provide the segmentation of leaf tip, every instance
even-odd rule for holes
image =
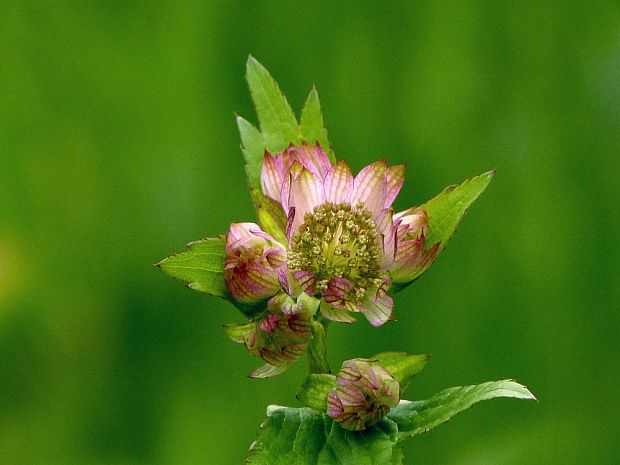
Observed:
[[[522,385],[525,390],[529,396],[528,400],[534,400],[535,402],[539,402],[539,400],[531,391],[527,386]]]
[[[248,57],[246,64],[246,71],[248,75],[252,72],[260,71],[262,70],[267,71],[264,67],[253,55],[249,54]]]
[[[267,416],[271,416],[277,411],[282,409],[283,407],[279,405],[273,404],[271,404],[267,406],[266,410],[266,414]]]
[[[521,396],[519,396],[519,398],[527,400],[533,400],[537,402],[540,402],[537,398],[531,391],[528,387],[518,382],[514,379],[510,379],[506,380],[506,381],[513,384],[518,390],[522,391]]]

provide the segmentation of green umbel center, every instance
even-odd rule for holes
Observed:
[[[359,202],[354,208],[349,204],[340,204],[326,203],[316,207],[313,212],[305,215],[303,224],[291,238],[287,264],[292,271],[302,270],[313,273],[316,277],[316,289],[321,292],[327,289],[328,283],[334,276],[348,279],[353,285],[348,297],[352,300],[360,300],[371,287],[381,286],[379,258],[380,250],[377,241],[378,232],[371,214]]]

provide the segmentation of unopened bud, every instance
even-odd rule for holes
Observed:
[[[237,223],[231,225],[227,238],[224,278],[227,287],[231,295],[238,301],[244,303],[256,303],[271,297],[279,290],[280,284],[278,278],[279,269],[286,262],[286,252],[285,248],[257,225],[253,223]]]
[[[377,423],[389,412],[390,408],[399,404],[400,388],[398,381],[386,370],[381,366],[367,359],[354,359],[344,362],[336,378],[337,387],[328,394],[327,402],[328,406],[327,411],[328,415],[346,429],[357,431],[362,430]]]

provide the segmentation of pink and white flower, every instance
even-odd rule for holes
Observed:
[[[392,282],[405,283],[417,277],[433,262],[438,250],[438,244],[425,249],[425,238],[429,218],[423,210],[411,209],[395,214],[391,207],[403,184],[405,172],[405,165],[388,166],[384,160],[366,166],[355,177],[344,160],[332,164],[322,148],[303,143],[300,147],[292,145],[277,155],[265,153],[261,176],[262,193],[281,207],[287,219],[284,235],[287,243],[282,245],[251,222],[232,226],[227,240],[226,283],[233,296],[247,302],[257,302],[282,292],[295,299],[302,291],[321,300],[320,311],[325,318],[345,322],[356,321],[350,312],[362,312],[373,326],[379,326],[392,319],[393,299],[387,294]],[[289,303],[281,311],[294,314],[295,306]]]

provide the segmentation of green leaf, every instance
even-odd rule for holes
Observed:
[[[336,376],[324,373],[322,374],[309,374],[302,385],[300,391],[297,395],[297,399],[303,403],[304,405],[323,413],[327,407],[327,396],[330,391],[336,387]]]
[[[189,288],[220,297],[228,298],[228,291],[225,285],[223,273],[226,254],[225,246],[226,242],[224,238],[210,238],[193,242],[187,245],[189,250],[171,256],[155,264],[172,277],[188,282]]]
[[[263,138],[267,149],[273,153],[283,151],[291,142],[298,144],[301,138],[300,130],[293,112],[288,102],[275,81],[263,66],[251,56],[247,60],[246,76],[257,113]]]
[[[286,245],[287,243],[286,235],[281,228],[276,216],[272,215],[270,210],[262,206],[257,208],[258,219],[262,229],[273,237],[277,241],[281,244]]]
[[[398,425],[398,435],[400,439],[411,437],[424,433],[449,420],[454,416],[481,401],[501,397],[508,397],[522,399],[535,400],[534,395],[525,387],[511,380],[503,380],[475,385],[449,388],[443,391],[427,400],[413,402],[403,401],[389,413],[388,417]]]
[[[344,429],[325,414],[309,408],[293,408],[270,406],[267,410],[267,420],[262,424],[257,440],[252,444],[247,463],[257,465],[401,465],[403,457],[400,441],[426,432],[480,401],[501,397],[509,397],[521,399],[536,399],[527,388],[511,380],[504,380],[472,386],[450,388],[427,400],[414,402],[403,401],[376,425],[363,431],[349,431]],[[316,388],[325,390],[331,375],[312,375]]]
[[[471,204],[482,194],[489,184],[495,172],[494,170],[468,179],[459,185],[453,185],[446,188],[438,195],[416,209],[416,211],[421,210],[425,210],[429,217],[429,222],[428,233],[426,237],[426,242],[429,246],[438,242],[440,243],[440,252],[444,248],[446,243],[453,234],[462,218],[466,213]]]
[[[302,110],[300,126],[302,138],[307,142],[312,145],[318,142],[329,157],[333,164],[336,162],[335,157],[329,143],[327,135],[327,131],[325,127],[318,94],[314,86],[309,94]]]
[[[251,188],[251,195],[258,214],[259,221],[261,228],[279,242],[285,246],[288,242],[285,234],[287,218],[281,205],[273,199],[262,194],[261,189]]]
[[[392,421],[384,419],[376,426],[361,432],[348,431],[342,428],[327,416],[307,408],[298,409],[275,406],[270,406],[267,410],[267,420],[262,424],[257,440],[252,444],[247,463],[253,465],[401,465],[403,458],[401,447],[397,442],[397,433],[396,426]]]
[[[288,364],[279,365],[277,366],[267,363],[261,366],[250,373],[249,377],[254,378],[260,379],[273,377],[278,375],[284,372],[289,368]]]
[[[332,161],[336,162],[328,140],[318,96],[316,89],[312,89],[302,110],[301,121],[299,126],[291,107],[275,81],[264,66],[250,56],[247,61],[246,76],[259,121],[260,130],[243,118],[236,116],[242,144],[242,151],[246,164],[246,171],[250,187],[260,190],[261,186],[260,178],[263,158],[265,150],[275,154],[284,150],[291,144],[299,145],[303,139],[312,144],[318,141]],[[271,213],[257,212],[264,217],[262,221],[271,223],[278,218],[268,218]],[[255,205],[258,211],[259,207],[255,199]]]
[[[400,352],[384,352],[370,358],[375,360],[393,376],[400,383],[401,393],[406,389],[415,375],[422,371],[430,357],[429,355],[411,355]]]
[[[266,312],[266,301],[249,304],[239,302],[230,295],[225,285],[223,272],[226,254],[226,240],[224,236],[219,238],[209,238],[192,242],[187,245],[189,250],[171,256],[155,264],[170,276],[187,282],[188,288],[226,299],[241,311],[247,318],[253,318]]]
[[[223,325],[223,328],[228,337],[235,342],[240,343],[246,342],[244,336],[256,330],[257,326],[257,322],[249,322],[247,323],[232,323]]]
[[[251,188],[255,188],[260,190],[261,186],[260,176],[265,148],[265,142],[262,133],[245,119],[237,115],[237,123],[240,134],[242,151],[245,161],[245,168],[249,184]]]

